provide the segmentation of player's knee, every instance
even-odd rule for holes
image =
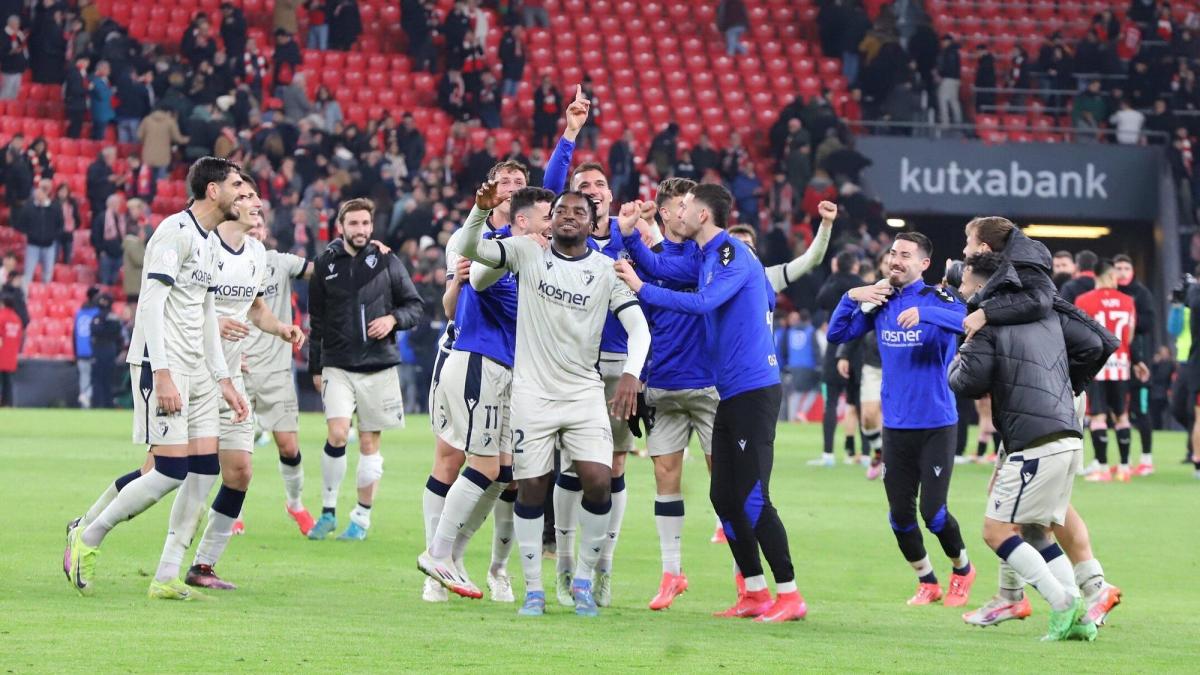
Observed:
[[[349,429],[349,425],[334,424],[330,424],[328,428],[327,443],[332,446],[344,448],[348,444]]]
[[[1026,524],[1021,526],[1021,537],[1040,551],[1055,543],[1049,534],[1043,526],[1036,524]]]
[[[473,469],[492,481],[496,481],[500,473],[499,457],[468,456],[467,464]]]
[[[1089,426],[1090,430],[1094,431],[1107,430],[1107,423],[1104,417],[1093,417],[1090,421]]]
[[[950,520],[950,516],[946,504],[942,503],[937,505],[922,505],[921,510],[921,516],[928,530],[936,534],[941,532],[946,526]]]
[[[293,434],[281,434],[276,436],[276,443],[278,451],[280,457],[287,458],[296,458],[299,454],[299,447],[297,437]]]
[[[916,513],[909,511],[900,512],[893,510],[888,513],[889,524],[894,533],[901,534],[909,532],[917,528]]]
[[[737,510],[737,500],[724,489],[718,489],[714,485],[710,490],[710,501],[717,515],[724,520],[728,520]]]
[[[357,482],[357,487],[362,488],[368,487],[374,484],[380,480],[383,474],[383,467],[384,461],[382,456],[378,453],[364,454],[360,456],[356,474]]]

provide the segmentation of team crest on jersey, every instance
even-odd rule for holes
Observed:
[[[582,274],[584,281],[585,285],[590,285],[594,281],[595,277],[595,273],[591,270],[584,270]]]
[[[552,269],[553,265],[553,261],[548,258],[544,260],[547,271],[548,270]]]
[[[217,262],[217,266],[218,270],[223,271],[223,264],[224,264],[223,260],[218,260]]]
[[[727,242],[720,247],[719,252],[720,262],[722,266],[728,266],[733,261],[735,252],[733,245],[729,242]]]
[[[159,425],[160,436],[166,436],[169,430],[169,426],[167,422],[161,421]]]
[[[368,255],[365,259],[366,264],[370,269],[374,269],[378,261],[378,258],[376,254],[373,253]]]

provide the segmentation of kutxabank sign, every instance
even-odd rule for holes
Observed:
[[[1158,181],[1162,150],[1156,147],[1085,144],[1042,144],[1022,143],[987,145],[976,141],[938,140],[885,137],[858,138],[857,150],[873,162],[864,172],[865,181],[891,214],[1000,215],[1017,218],[1131,220],[1154,220],[1158,214]]]

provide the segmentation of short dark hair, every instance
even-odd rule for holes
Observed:
[[[604,167],[598,162],[591,161],[589,162],[584,162],[577,166],[571,173],[568,184],[573,183],[574,178],[579,174],[588,171],[597,171],[607,176]]]
[[[227,159],[210,156],[205,156],[195,161],[189,169],[186,181],[193,199],[203,199],[207,191],[208,183],[222,183],[227,179],[230,173],[241,172],[241,166]]]
[[[1075,255],[1075,261],[1077,266],[1080,271],[1085,271],[1094,272],[1099,261],[1098,256],[1092,251],[1086,249],[1079,252]]]
[[[551,203],[555,202],[555,196],[553,192],[545,188],[533,187],[526,187],[513,192],[510,198],[510,218],[515,220],[517,214],[522,211],[538,203],[544,202]]]
[[[836,256],[836,261],[839,273],[849,273],[852,268],[860,262],[859,256],[856,252],[849,250],[844,250]]]
[[[757,232],[753,227],[743,224],[738,224],[728,228],[728,234],[732,236],[740,234],[747,236],[752,240],[752,247],[756,248],[757,240]],[[683,181],[687,179],[679,179]]]
[[[1060,250],[1054,253],[1053,258],[1070,258],[1074,261],[1074,256],[1071,252],[1064,250]]]
[[[1096,264],[1094,272],[1097,277],[1103,276],[1113,269],[1114,264],[1112,259],[1104,258],[1106,259],[1099,259]]]
[[[1132,266],[1133,262],[1132,258],[1128,255],[1123,253],[1117,255],[1112,258],[1114,265],[1118,263],[1124,263],[1128,264]]]
[[[696,184],[689,192],[695,200],[699,201],[708,207],[713,216],[714,225],[721,229],[726,229],[733,203],[732,196],[728,189],[719,184]]]
[[[521,173],[527,182],[529,178],[529,170],[524,164],[515,160],[504,160],[494,165],[489,171],[487,176],[487,180],[494,180],[497,174],[501,171],[516,171]]]
[[[931,257],[933,252],[931,240],[924,234],[917,232],[902,232],[895,237],[896,241],[909,241],[917,245],[918,247],[926,257]]]
[[[597,205],[589,196],[579,191],[571,190],[566,190],[555,197],[551,204],[552,211],[565,196],[574,196],[581,197],[587,203],[590,214],[590,222],[595,222],[597,218]]]
[[[365,198],[354,198],[344,201],[340,206],[337,215],[336,221],[339,225],[343,224],[345,215],[350,212],[366,210],[374,218],[375,206],[372,200]]]
[[[994,252],[1003,252],[1016,225],[1006,218],[995,216],[988,217],[977,217],[968,222],[966,229],[975,231],[976,237],[983,243],[988,245]]]
[[[696,182],[687,178],[673,177],[660,182],[658,186],[655,201],[657,207],[661,208],[666,201],[672,198],[684,196],[696,186]]]
[[[970,269],[972,274],[986,278],[990,278],[1004,263],[1004,258],[1001,254],[993,252],[986,252],[971,256],[966,261],[966,266]]]

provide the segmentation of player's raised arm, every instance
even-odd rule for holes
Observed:
[[[591,104],[589,99],[583,96],[581,86],[577,86],[575,98],[568,105],[564,115],[566,126],[563,135],[556,145],[546,165],[543,180],[543,187],[557,194],[562,192],[566,185],[575,146],[575,140],[587,120]]]
[[[463,256],[472,260],[490,265],[494,268],[504,268],[507,262],[504,246],[498,241],[483,238],[484,226],[492,210],[506,199],[499,197],[497,181],[488,181],[477,191],[475,203],[461,231]]]
[[[832,227],[838,211],[837,205],[828,201],[822,201],[818,207],[822,220],[812,243],[802,255],[785,264],[771,266],[765,270],[774,291],[779,292],[817,267],[824,259],[831,237]]]
[[[644,285],[630,265],[624,261],[618,261],[616,268],[619,276],[635,291],[642,302],[655,307],[691,314],[706,314],[715,310],[735,295],[744,284],[751,269],[742,261],[732,259],[729,264],[717,266],[710,283],[693,293],[673,291],[655,285]],[[692,276],[690,280],[694,282],[697,276]]]

